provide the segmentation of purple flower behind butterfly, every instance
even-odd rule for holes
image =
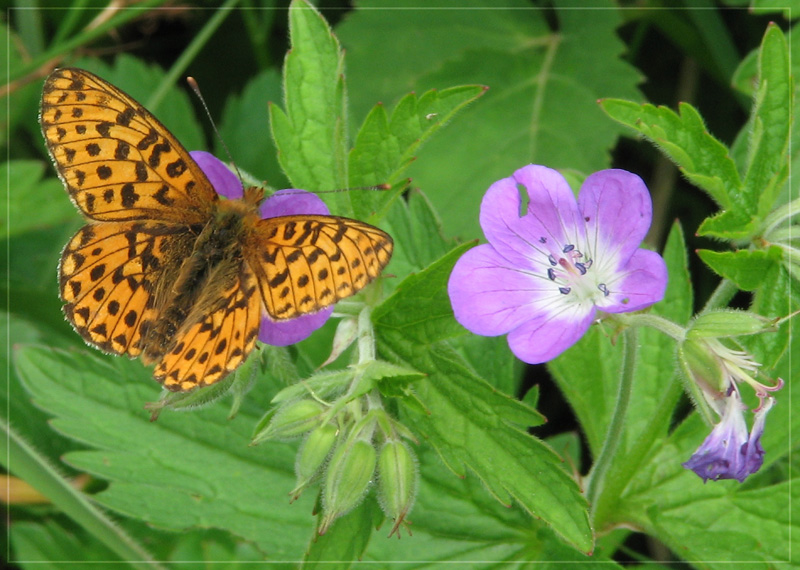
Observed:
[[[284,321],[273,321],[265,312],[262,318],[259,334],[259,341],[275,346],[285,346],[299,342],[305,339],[324,324],[333,312],[333,305],[314,313],[308,314]],[[328,208],[322,200],[310,192],[294,189],[279,190],[260,205],[261,219],[294,215],[330,215]],[[206,175],[218,194],[228,199],[243,199],[244,193],[241,182],[234,173],[212,154],[202,151],[191,151],[190,155]]]

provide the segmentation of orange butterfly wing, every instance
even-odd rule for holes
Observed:
[[[208,179],[183,147],[159,121],[131,97],[93,74],[79,69],[56,69],[46,80],[43,89],[40,120],[45,141],[60,177],[76,206],[90,219],[99,221],[154,220],[183,224],[207,222],[218,197]]]
[[[255,278],[247,266],[243,265],[238,275],[218,298],[198,301],[197,306],[204,308],[208,305],[207,301],[214,304],[207,310],[200,310],[189,316],[177,336],[178,342],[162,359],[156,366],[154,376],[169,390],[189,390],[198,386],[205,386],[215,383],[237,368],[254,348],[258,335],[262,314],[260,297],[255,293],[257,288]]]
[[[114,222],[86,225],[75,234],[64,249],[59,267],[59,279],[65,314],[76,330],[87,342],[105,351],[135,357],[141,353],[144,341],[142,327],[158,318],[165,295],[159,292],[159,284],[173,280],[177,260],[191,251],[194,238],[183,229],[158,223],[137,221],[133,222]]]
[[[359,221],[341,217],[306,215],[261,219],[244,250],[247,261],[257,277],[260,294],[268,314],[273,320],[283,320],[318,311],[356,293],[378,276],[390,259],[394,244],[388,234],[372,226]]]

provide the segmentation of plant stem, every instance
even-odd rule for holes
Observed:
[[[358,360],[359,364],[370,362],[375,360],[375,352],[374,333],[371,321],[371,307],[365,306],[360,313],[358,319]]]
[[[773,241],[772,234],[776,227],[797,215],[800,210],[800,197],[799,197],[779,207],[767,216],[763,223],[765,228],[763,234],[768,240]]]
[[[628,327],[622,334],[621,340],[622,348],[622,369],[616,405],[604,443],[593,469],[588,478],[587,496],[590,506],[592,519],[594,519],[604,486],[605,478],[615,458],[622,436],[632,389],[636,360],[637,327]]]
[[[616,321],[624,325],[626,328],[646,326],[657,330],[679,342],[684,340],[686,333],[686,328],[677,324],[670,320],[658,315],[650,313],[642,313],[626,314],[622,313],[613,315],[612,320]]]
[[[738,292],[738,288],[730,279],[722,279],[717,287],[712,294],[699,314],[702,314],[711,310],[722,307],[726,307],[733,297]]]
[[[81,17],[89,5],[89,0],[74,0],[70,5],[69,10],[66,11],[64,18],[60,20],[55,36],[50,44],[56,45],[66,40],[78,26]]]
[[[78,47],[89,43],[95,39],[104,35],[110,30],[138,17],[149,9],[164,2],[164,0],[143,0],[142,2],[117,11],[113,16],[93,28],[87,29],[76,35],[60,43],[54,45],[25,64],[9,70],[9,82],[13,83],[35,72],[41,68],[58,62],[64,55],[69,53]]]
[[[179,77],[185,72],[191,61],[195,58],[232,10],[239,0],[227,0],[208,21],[171,67],[156,90],[149,98],[145,106],[153,113],[171,87],[177,82]]]

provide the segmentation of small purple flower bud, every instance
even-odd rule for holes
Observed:
[[[711,433],[687,462],[683,463],[684,467],[693,471],[704,480],[735,479],[742,482],[750,475],[759,470],[763,462],[764,451],[760,443],[760,438],[763,431],[765,416],[772,404],[764,405],[756,414],[752,432],[748,435],[743,412],[745,408],[740,399],[738,392],[734,390],[727,398],[724,415],[721,420],[713,429]]]
[[[741,473],[741,477],[740,481],[759,470],[762,466],[765,453],[760,441],[764,429],[766,414],[775,402],[774,398],[770,397],[765,399],[762,405],[756,410],[754,421],[747,446],[743,451],[745,457],[745,461]]]

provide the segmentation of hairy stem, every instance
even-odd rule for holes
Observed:
[[[598,508],[608,472],[615,458],[622,436],[632,389],[636,360],[636,354],[637,332],[635,327],[629,327],[622,333],[621,340],[623,355],[622,361],[623,363],[616,405],[604,443],[593,469],[588,478],[587,497],[590,504],[591,514],[593,521]]]

